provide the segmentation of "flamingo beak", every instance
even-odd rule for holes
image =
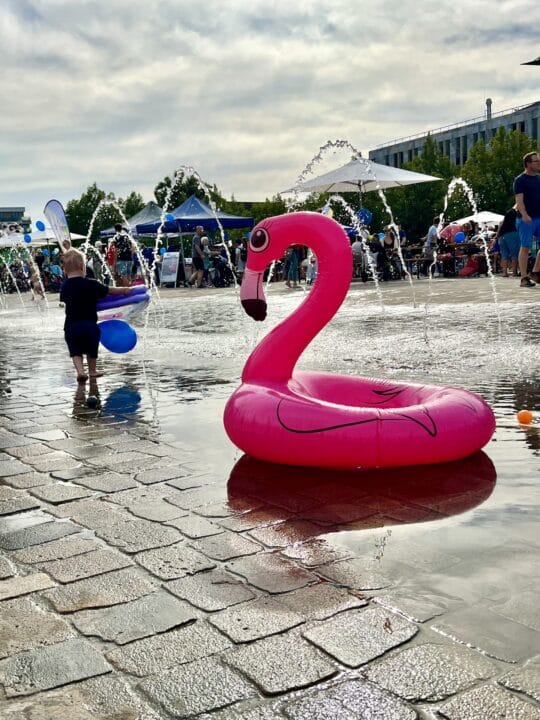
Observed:
[[[267,304],[264,300],[256,299],[242,299],[242,305],[246,313],[252,318],[257,321],[262,321],[266,319],[267,313]]]
[[[262,321],[266,318],[267,310],[267,304],[265,298],[263,284],[263,272],[258,272],[246,267],[242,280],[240,292],[240,298],[243,308],[250,317],[257,321]]]

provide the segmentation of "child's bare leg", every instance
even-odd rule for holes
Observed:
[[[84,383],[88,378],[84,371],[83,360],[83,356],[73,356],[72,361],[77,373],[77,380]]]
[[[92,358],[88,356],[87,358],[89,375],[92,380],[103,375],[103,373],[97,372],[97,358]]]

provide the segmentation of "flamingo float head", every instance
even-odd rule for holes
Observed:
[[[271,262],[282,258],[288,247],[298,243],[312,247],[318,253],[323,246],[337,246],[341,243],[350,256],[350,244],[341,226],[330,218],[314,212],[300,212],[268,218],[258,223],[250,234],[247,260],[240,293],[241,302],[247,314],[259,322],[266,318],[267,306],[263,286],[264,270]]]

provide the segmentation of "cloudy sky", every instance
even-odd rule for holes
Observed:
[[[493,113],[540,99],[540,67],[519,65],[539,55],[540,1],[524,0],[236,0],[0,0],[0,205],[25,205],[35,221],[42,217],[43,204],[53,196],[64,202],[77,197],[94,181],[103,189],[124,196],[135,189],[150,201],[155,183],[181,166],[193,166],[204,180],[216,184],[225,196],[245,200],[265,199],[290,186],[327,140],[345,139],[365,154],[377,145],[402,136],[483,115],[486,96],[493,99]],[[326,156],[321,171],[348,161],[348,153]]]

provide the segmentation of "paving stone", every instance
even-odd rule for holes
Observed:
[[[439,598],[427,595],[410,593],[410,594],[399,591],[392,594],[381,595],[374,598],[374,602],[382,606],[391,611],[398,612],[414,622],[425,622],[436,616],[444,614],[446,609],[441,603],[441,599]]]
[[[163,500],[157,500],[152,502],[141,502],[128,505],[127,508],[131,513],[139,517],[158,522],[165,522],[185,515],[185,511]]]
[[[49,588],[54,587],[56,583],[44,573],[35,573],[23,576],[19,575],[0,581],[0,601],[35,592]]]
[[[289,702],[284,709],[285,715],[291,720],[414,720],[418,717],[416,713],[401,701],[369,683],[356,680],[351,680],[310,694],[297,701]]]
[[[16,551],[12,556],[18,561],[27,564],[32,564],[62,559],[89,552],[101,547],[94,539],[73,535],[68,538],[57,540],[40,545],[36,545]]]
[[[253,541],[239,534],[227,531],[222,531],[222,534],[203,538],[191,542],[191,545],[210,557],[223,561],[255,554],[262,550],[261,546]]]
[[[74,582],[64,586],[45,591],[43,595],[50,601],[58,612],[67,613],[87,608],[105,607],[131,601],[155,591],[156,587],[143,578],[133,569],[129,568]]]
[[[277,524],[288,517],[288,513],[283,512],[283,517],[276,517],[275,513],[262,509],[257,509],[250,511],[236,510],[236,508],[230,508],[229,512],[229,516],[219,521],[219,524],[232,531],[239,532],[250,530],[257,527],[263,527],[274,524]]]
[[[198,573],[192,576],[172,581],[166,584],[166,589],[189,602],[193,605],[206,611],[213,612],[254,598],[255,596],[248,585],[235,576],[230,574],[223,570],[219,569]]]
[[[369,599],[357,595],[353,595],[344,589],[335,587],[328,583],[318,583],[281,595],[280,600],[284,605],[303,616],[307,620],[321,620],[346,610],[367,605]]]
[[[50,612],[46,612],[33,603],[29,597],[6,601],[0,603],[0,659],[25,651],[60,642],[74,635],[72,628],[61,618]]]
[[[12,562],[6,557],[0,556],[0,579],[3,579],[11,577],[16,574],[16,569]]]
[[[191,473],[178,478],[172,479],[167,481],[167,484],[175,488],[182,490],[194,489],[206,485],[211,484],[216,480],[208,475],[191,474]]]
[[[336,583],[358,590],[379,589],[387,587],[391,584],[391,581],[383,575],[377,563],[367,561],[362,558],[353,559],[336,562],[317,568],[318,574]]]
[[[140,688],[155,701],[159,703],[175,718],[185,718],[203,712],[221,708],[255,695],[255,691],[248,683],[229,668],[219,663],[212,657],[176,667],[157,676],[149,678],[141,683]]]
[[[224,532],[223,528],[209,521],[205,518],[197,516],[187,516],[185,510],[183,515],[166,523],[175,527],[184,535],[190,538],[194,539],[218,535]]]
[[[200,553],[181,543],[139,553],[136,557],[137,562],[162,579],[169,580],[183,577],[214,568],[216,564]]]
[[[15,488],[26,489],[52,483],[52,479],[48,474],[32,471],[6,477],[2,477],[4,482]]]
[[[511,720],[540,720],[540,710],[512,694],[493,685],[485,685],[455,697],[437,709],[441,715],[449,720],[483,720],[501,718]]]
[[[227,708],[223,710],[211,713],[205,713],[198,716],[198,720],[284,720],[284,716],[270,706],[258,706],[253,707],[253,701],[248,701],[244,703],[239,703],[232,707]]]
[[[51,471],[51,477],[58,480],[67,481],[75,480],[78,478],[84,477],[92,474],[94,470],[88,467],[79,464],[79,465],[65,469],[59,469]]]
[[[29,472],[29,466],[15,459],[1,460],[0,458],[0,477],[7,478],[7,477],[25,473]]]
[[[75,485],[70,485],[62,483],[56,483],[32,489],[32,494],[49,503],[54,504],[59,504],[91,496],[93,493],[86,489]]]
[[[2,720],[95,720],[161,720],[163,719],[132,691],[130,687],[119,678],[103,675],[92,679],[83,681],[57,689],[43,692],[38,695],[13,700],[3,708]]]
[[[125,475],[113,472],[102,473],[104,474],[89,475],[73,479],[78,484],[93,490],[109,493],[113,493],[131,488],[137,487],[137,483],[129,475]]]
[[[250,536],[267,546],[272,547],[287,547],[310,539],[321,535],[325,530],[323,526],[302,520],[288,520],[284,522],[261,528],[255,528],[249,532]]]
[[[528,695],[540,703],[540,655],[538,657],[523,667],[516,670],[505,675],[498,680],[500,684],[512,690]]]
[[[47,441],[47,444],[43,447],[48,447],[47,452],[50,452],[51,449],[56,450],[61,450],[69,453],[72,450],[87,447],[89,447],[89,443],[84,440],[72,437],[68,437],[57,440]]]
[[[32,651],[21,653],[13,657],[0,661],[0,683],[4,685],[4,689],[7,697],[26,695],[98,675],[110,672],[111,669],[99,652],[89,643],[83,640],[75,639],[69,639],[64,642]]]
[[[79,467],[81,464],[70,455],[61,451],[53,451],[53,452],[39,456],[29,457],[25,458],[25,462],[39,472],[64,471]]]
[[[87,462],[96,467],[103,467],[107,469],[113,467],[119,471],[140,473],[141,470],[147,466],[156,462],[156,458],[148,456],[142,453],[130,451],[128,452],[115,452],[106,454],[102,454],[98,457],[88,459]],[[134,478],[139,481],[137,476]]]
[[[177,493],[171,497],[170,501],[187,510],[197,510],[198,514],[206,515],[205,506],[211,506],[216,504],[226,503],[227,499],[226,487],[219,485],[209,485],[202,487]],[[224,515],[230,515],[230,511],[227,507],[224,511]]]
[[[378,607],[369,607],[365,610],[355,610],[342,613],[303,632],[303,636],[347,666],[357,667],[368,662],[381,655],[388,650],[405,642],[415,635],[419,631],[416,626],[397,615],[393,615]]]
[[[133,601],[102,609],[81,611],[74,614],[72,620],[77,629],[85,635],[98,636],[105,640],[111,640],[120,645],[194,621],[197,615],[193,608],[186,603],[162,591],[159,591]]]
[[[23,461],[27,457],[36,457],[40,455],[46,454],[51,452],[51,447],[42,443],[36,442],[35,443],[21,446],[22,447],[13,447],[9,448],[9,454]]]
[[[399,651],[369,666],[362,671],[365,677],[379,686],[392,692],[402,698],[416,702],[423,701],[433,702],[442,700],[466,689],[479,681],[492,677],[497,671],[496,667],[481,654],[456,645],[425,644],[416,646]]]
[[[20,490],[4,486],[0,486],[0,515],[6,515],[24,511],[39,507],[39,503],[26,492],[24,490]]]
[[[504,604],[490,606],[492,611],[502,616],[540,632],[540,614],[538,611],[538,593],[531,591],[525,590],[521,591]]]
[[[37,432],[26,433],[27,436],[34,439],[41,440],[45,442],[50,441],[60,440],[67,437],[64,431],[57,429],[51,430],[41,430]]]
[[[273,553],[261,553],[255,556],[245,557],[226,564],[228,569],[244,577],[251,585],[271,593],[281,593],[300,588],[318,580],[316,576],[304,569],[298,567],[293,563]]]
[[[471,607],[458,610],[448,614],[440,621],[430,626],[441,634],[478,649],[495,658],[509,662],[517,662],[525,660],[536,654],[540,645],[540,633],[533,630],[519,623],[508,620],[486,608],[478,607]]]
[[[251,602],[249,602],[234,606],[209,617],[209,621],[234,641],[238,643],[247,642],[279,633],[292,628],[304,622],[303,616],[290,610],[278,599],[264,597]]]
[[[317,538],[307,542],[285,548],[281,551],[283,555],[289,558],[298,560],[308,567],[315,567],[339,560],[348,559],[350,556],[350,552],[343,548],[332,547],[325,539]]]
[[[224,660],[249,678],[266,694],[277,694],[308,686],[336,674],[338,669],[327,656],[302,639],[296,631],[282,635],[262,639],[226,654]]]
[[[62,583],[70,583],[74,581],[127,567],[133,564],[128,557],[104,547],[90,552],[73,556],[69,558],[61,559],[40,563],[40,568]]]
[[[6,432],[2,432],[0,435],[0,450],[8,449],[12,447],[20,447],[26,445],[30,445],[35,443],[35,440],[31,438],[22,436],[15,433]]]
[[[232,643],[205,621],[199,621],[171,631],[133,642],[127,646],[109,651],[105,656],[113,665],[121,670],[140,677],[158,673],[169,668],[213,655],[231,647]]]
[[[16,550],[33,545],[41,544],[47,542],[72,534],[79,532],[81,528],[75,524],[65,521],[55,521],[53,522],[44,522],[3,534],[0,527],[0,548],[11,550]]]

